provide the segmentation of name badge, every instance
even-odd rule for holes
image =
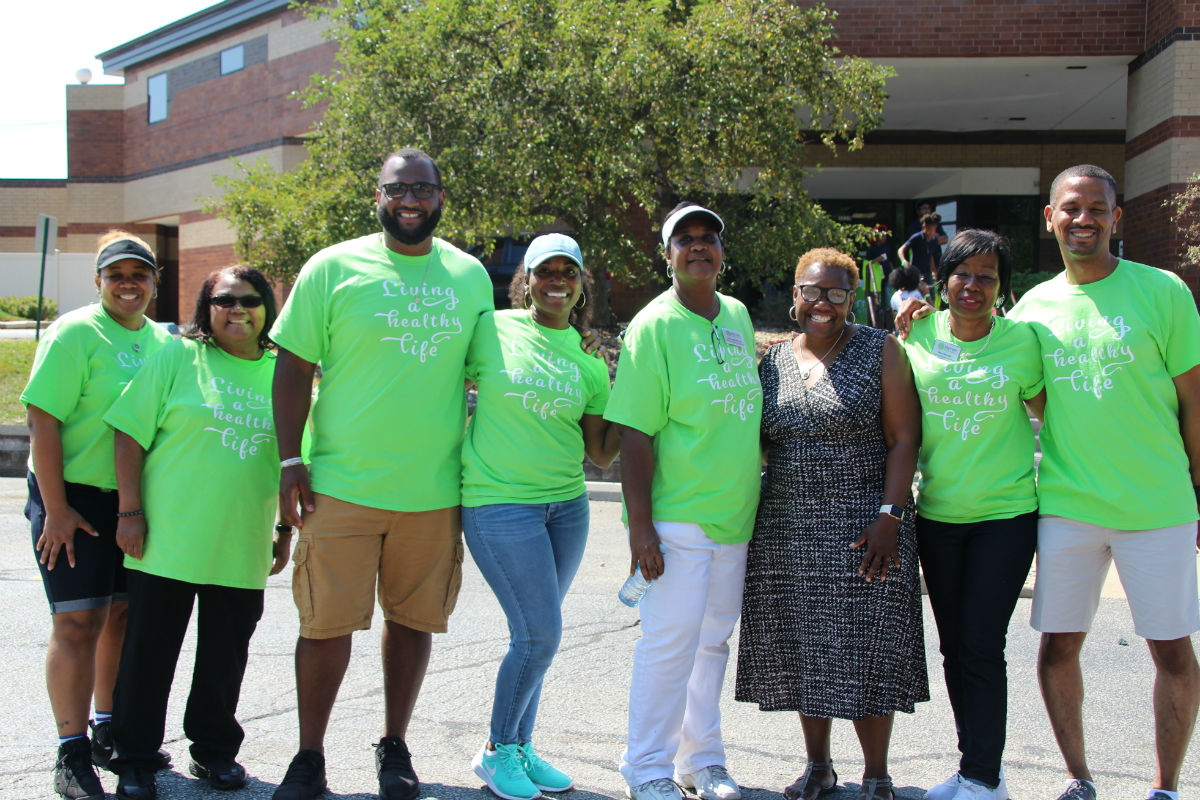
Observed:
[[[741,348],[744,350],[746,346],[744,337],[740,332],[722,327],[722,333],[723,337],[728,346]]]
[[[932,348],[932,354],[946,361],[958,361],[962,352],[961,346],[950,343],[940,339],[936,339]]]

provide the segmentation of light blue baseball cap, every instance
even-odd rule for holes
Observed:
[[[551,233],[536,237],[530,244],[526,251],[524,259],[524,269],[532,270],[548,259],[557,256],[566,257],[583,269],[583,260],[578,243],[572,238],[560,233]]]

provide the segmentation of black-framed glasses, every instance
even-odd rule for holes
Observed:
[[[811,284],[797,285],[797,289],[801,298],[807,302],[816,302],[824,296],[832,305],[840,305],[846,302],[851,295],[851,290],[837,287],[823,287]]]
[[[432,198],[436,192],[442,188],[439,184],[424,182],[391,182],[380,185],[379,189],[390,200],[402,199],[411,191],[414,197],[420,200],[427,200]]]
[[[210,297],[210,301],[211,305],[221,308],[228,309],[238,305],[245,309],[257,308],[263,304],[263,298],[256,294],[249,294],[240,296],[236,296],[231,294],[221,294]]]
[[[718,328],[715,322],[710,322],[711,329],[710,338],[712,349],[718,364],[724,365],[726,361],[726,350],[727,346],[723,334],[718,333]]]

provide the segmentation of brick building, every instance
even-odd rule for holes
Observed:
[[[1059,262],[1054,242],[1038,222],[1052,176],[1069,164],[1092,161],[1109,169],[1118,179],[1126,215],[1118,230],[1124,256],[1177,269],[1181,242],[1161,203],[1200,168],[1200,3],[1181,0],[1100,0],[1083,6],[1040,0],[975,0],[956,4],[905,0],[829,0],[836,11],[839,49],[894,66],[884,124],[856,154],[812,147],[810,193],[840,220],[885,223],[902,232],[914,221],[916,200],[932,200],[951,225],[977,225],[1001,230],[1012,238],[1019,264],[1055,270]],[[169,267],[156,315],[164,319],[183,315],[205,272],[233,261],[232,233],[223,222],[201,212],[202,198],[217,194],[211,178],[233,172],[233,159],[264,160],[284,170],[304,159],[303,136],[319,118],[320,109],[302,109],[292,95],[312,73],[331,69],[335,48],[322,37],[324,22],[309,20],[282,0],[228,0],[100,54],[106,73],[125,76],[124,86],[68,86],[68,177],[64,180],[0,180],[0,253],[31,250],[34,215],[49,212],[60,220],[58,248],[90,253],[97,233],[119,223],[152,239]],[[1184,275],[1198,289],[1198,275]]]

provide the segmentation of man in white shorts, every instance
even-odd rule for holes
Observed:
[[[1086,761],[1082,718],[1083,680],[1079,657],[1111,561],[1115,561],[1139,636],[1146,639],[1157,671],[1153,699],[1158,770],[1148,796],[1153,800],[1178,800],[1178,776],[1194,727],[1200,695],[1200,673],[1189,635],[1200,629],[1195,552],[1198,545],[1197,505],[1200,500],[1200,322],[1191,292],[1175,274],[1115,257],[1109,251],[1110,237],[1121,216],[1115,180],[1101,168],[1085,164],[1064,170],[1053,182],[1044,216],[1058,243],[1066,271],[1027,292],[1010,316],[1034,325],[1042,351],[1047,396],[1041,440],[1037,572],[1030,624],[1042,633],[1038,667],[1043,699],[1071,780],[1058,800],[1096,800],[1096,788]]]

